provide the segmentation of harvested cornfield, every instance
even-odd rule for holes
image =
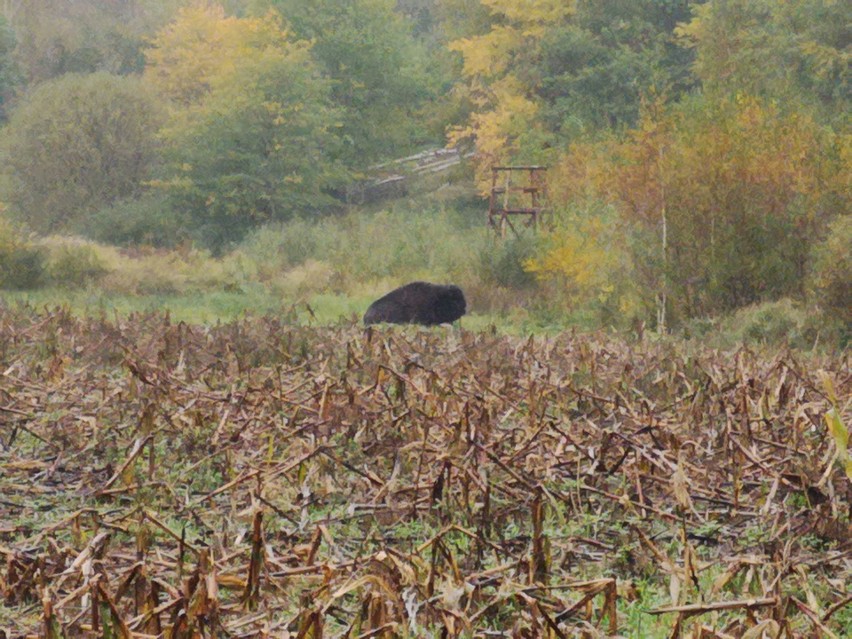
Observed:
[[[851,417],[849,355],[820,356],[700,350],[666,342],[630,344],[602,334],[523,338],[440,329],[289,326],[267,317],[209,327],[176,324],[163,315],[81,319],[63,311],[5,310],[0,319],[0,637],[278,637],[282,638],[501,637],[848,637],[852,618],[851,496],[844,437]]]

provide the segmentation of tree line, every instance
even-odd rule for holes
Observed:
[[[347,187],[370,164],[431,143],[465,144],[475,149],[474,176],[484,193],[492,164],[548,164],[553,225],[522,262],[542,287],[569,305],[589,303],[604,320],[634,315],[664,325],[780,297],[809,297],[850,323],[849,206],[849,29],[852,7],[832,0],[532,0],[520,4],[511,0],[232,0],[219,2],[50,0],[38,3],[6,1],[0,19],[0,118],[3,124],[0,207],[38,233],[73,232],[115,243],[173,243],[187,238],[221,252],[259,224],[337,210]]]
[[[331,1],[283,0],[273,2],[189,3],[163,0],[152,2],[60,2],[33,3],[21,6],[2,27],[0,92],[4,97],[4,202],[38,232],[80,232],[115,241],[163,241],[179,232],[220,250],[241,237],[250,227],[302,213],[322,213],[338,203],[337,195],[367,165],[389,155],[442,137],[440,129],[418,116],[424,105],[439,94],[441,80],[429,65],[427,47],[412,34],[410,21],[386,0]]]

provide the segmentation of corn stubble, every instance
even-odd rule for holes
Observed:
[[[439,330],[293,327],[265,317],[209,327],[176,324],[160,314],[94,319],[23,308],[0,311],[0,627],[7,637],[269,637],[310,638],[643,636],[628,624],[628,611],[639,605],[646,624],[663,615],[671,637],[841,637],[850,602],[850,484],[841,459],[839,430],[849,423],[849,356],[692,352],[671,344],[627,344],[600,334],[520,338]],[[637,604],[638,583],[671,599]]]

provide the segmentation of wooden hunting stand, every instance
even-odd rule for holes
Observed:
[[[506,238],[507,227],[519,238],[519,232],[512,220],[513,216],[520,216],[524,227],[537,229],[544,209],[543,205],[546,198],[546,188],[544,175],[548,167],[540,166],[494,166],[492,170],[492,184],[489,204],[488,225],[502,238]],[[512,185],[512,176],[517,172],[527,172],[527,185]],[[529,195],[529,205],[523,200]]]

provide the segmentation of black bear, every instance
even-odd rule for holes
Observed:
[[[413,323],[427,325],[434,325],[454,322],[466,313],[466,300],[460,288],[454,285],[439,285],[420,281],[407,284],[394,290],[372,303],[363,318],[365,325],[384,322],[393,323]]]

